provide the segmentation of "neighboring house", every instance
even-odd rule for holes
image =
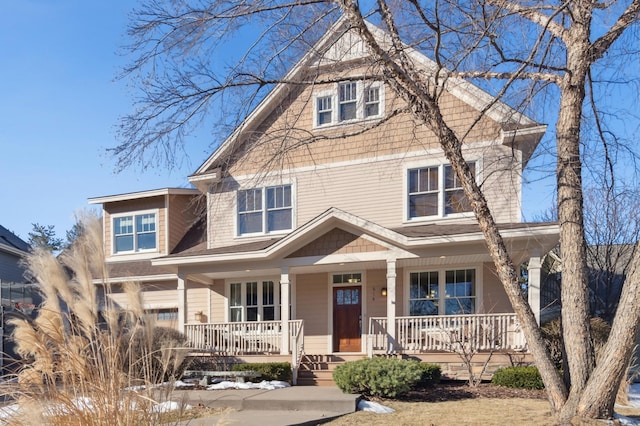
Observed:
[[[294,87],[278,84],[236,131],[188,179],[197,189],[167,189],[94,198],[89,202],[103,205],[105,244],[113,283],[134,278],[142,283],[145,308],[159,319],[172,322],[189,337],[193,348],[243,358],[258,354],[293,360],[295,370],[301,360],[322,361],[388,353],[405,354],[444,364],[445,373],[454,378],[461,363],[455,349],[471,343],[473,348],[502,365],[527,351],[519,326],[467,201],[436,139],[424,126],[416,126],[409,113],[401,112],[402,102],[384,82],[352,79],[367,70],[366,50],[357,35],[346,30],[341,20],[285,77],[300,82],[308,71],[341,82]],[[539,315],[540,258],[559,241],[556,224],[520,222],[522,172],[546,128],[498,102],[478,121],[465,140],[464,154],[481,185],[515,263],[529,262],[530,302]],[[443,96],[444,116],[457,130],[466,129],[493,98],[465,81],[451,79]],[[433,69],[433,62],[414,51],[410,57],[427,72]],[[194,205],[204,198],[206,215],[196,215]],[[116,285],[113,297],[118,304],[127,305]],[[270,161],[277,147],[286,151],[274,161]],[[372,27],[381,40],[386,34]],[[307,142],[309,134],[323,137]]]
[[[0,313],[1,319],[0,323],[2,338],[0,350],[0,367],[4,373],[8,372],[7,368],[11,368],[12,360],[17,358],[12,340],[10,338],[13,328],[5,321],[12,316],[25,314],[31,315],[41,300],[37,290],[28,281],[25,276],[26,268],[23,262],[30,249],[30,245],[0,224],[0,294],[2,307]]]

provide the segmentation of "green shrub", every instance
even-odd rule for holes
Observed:
[[[541,378],[540,374],[535,366],[519,366],[517,367],[509,367],[500,369],[495,372],[492,379],[492,384],[514,388],[535,389],[544,389],[544,385]]]
[[[434,384],[440,383],[441,377],[441,368],[438,364],[424,363],[420,363],[418,364],[422,371],[421,379],[416,383],[416,386],[424,388],[429,387]]]
[[[407,393],[421,379],[423,372],[419,362],[392,358],[374,357],[345,363],[337,367],[332,376],[337,385],[343,392],[352,393],[359,393],[368,396],[395,398]]]
[[[292,379],[292,371],[291,364],[287,362],[274,362],[272,363],[250,363],[236,364],[232,367],[232,371],[256,371],[262,375],[254,380],[258,381],[265,380],[269,381],[274,380],[283,381],[291,383]]]

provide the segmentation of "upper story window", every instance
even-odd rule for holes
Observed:
[[[113,217],[114,253],[131,253],[147,251],[153,251],[157,249],[157,215],[154,211],[136,214]]]
[[[243,190],[238,191],[237,197],[238,213],[238,235],[262,233],[268,233],[288,230],[292,229],[293,213],[292,202],[291,185],[281,185],[263,188]]]
[[[319,127],[351,122],[359,120],[378,118],[383,115],[383,103],[384,87],[382,83],[377,82],[351,81],[337,84],[334,91],[327,91],[316,94],[314,108],[314,127]]]
[[[472,212],[471,206],[454,171],[450,165],[439,165],[412,169],[408,169],[408,219],[444,216],[460,213]],[[476,175],[476,162],[468,162],[472,174]]]

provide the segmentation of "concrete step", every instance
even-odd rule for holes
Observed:
[[[341,365],[348,361],[354,361],[365,357],[362,355],[304,355],[298,373],[298,379],[297,384],[303,386],[335,386],[333,379],[333,372],[337,366]]]

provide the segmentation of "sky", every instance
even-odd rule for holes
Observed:
[[[0,224],[27,241],[33,224],[53,225],[58,237],[65,238],[65,232],[73,227],[75,212],[96,207],[88,204],[88,198],[168,187],[189,187],[187,176],[208,158],[211,142],[205,129],[189,141],[189,159],[180,167],[169,172],[161,169],[148,169],[143,172],[134,167],[115,174],[115,160],[106,152],[107,148],[115,146],[117,119],[131,111],[131,101],[125,81],[116,81],[115,77],[127,60],[117,53],[126,42],[127,15],[136,3],[132,0],[89,1],[85,0],[0,0],[0,186]],[[525,216],[531,217],[528,207],[539,212],[552,202],[552,187],[547,179],[524,186]]]
[[[114,80],[125,60],[118,52],[126,42],[127,15],[135,4],[132,0],[89,1],[85,0],[0,0],[0,224],[27,241],[33,223],[54,226],[58,237],[65,238],[66,231],[72,228],[75,212],[96,207],[88,204],[87,198],[166,187],[185,187],[189,185],[187,178],[207,158],[209,142],[197,141],[202,145],[183,167],[170,173],[156,169],[140,172],[134,168],[115,174],[115,160],[104,151],[115,144],[117,119],[131,111],[131,99],[127,93],[126,82]]]

